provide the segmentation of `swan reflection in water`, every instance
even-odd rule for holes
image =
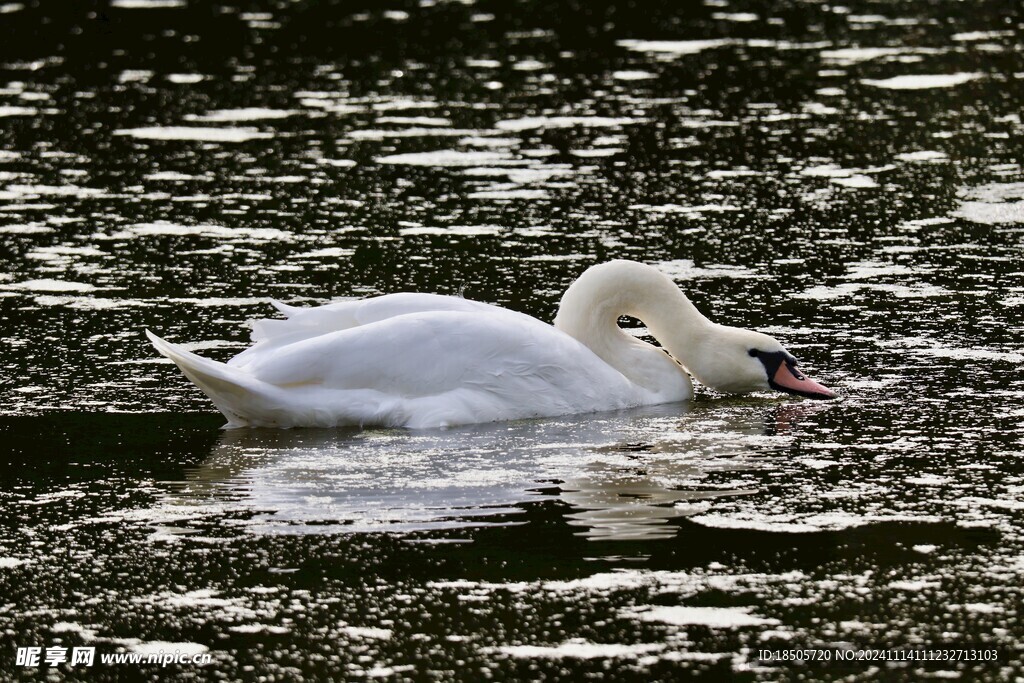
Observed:
[[[666,521],[708,510],[719,497],[752,494],[756,489],[733,486],[731,474],[771,466],[764,456],[786,449],[788,425],[815,408],[806,404],[763,407],[755,404],[716,401],[701,405],[671,404],[618,412],[424,431],[394,430],[243,429],[226,431],[207,459],[180,482],[169,482],[170,489],[155,512],[166,513],[165,522],[246,511],[245,527],[257,533],[421,532],[499,524],[514,524],[523,504],[553,497],[568,505],[567,522],[592,539],[638,540],[670,537],[676,529]],[[190,533],[176,524],[164,532]]]

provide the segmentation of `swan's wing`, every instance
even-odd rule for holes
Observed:
[[[211,397],[233,425],[284,426],[390,425],[423,428],[615,409],[652,402],[651,397],[574,338],[549,325],[521,314],[475,312],[431,311],[399,315],[261,350],[257,344],[244,366],[232,367],[198,356],[152,336],[154,345]]]
[[[455,392],[476,401],[539,408],[537,414],[556,414],[550,406],[564,406],[564,413],[607,400],[607,395],[632,391],[629,381],[575,339],[549,325],[527,316],[475,311],[437,311],[400,315],[291,343],[254,356],[243,369],[255,379],[283,388],[302,387],[333,390],[369,390],[408,400],[448,396]]]
[[[251,340],[257,342],[255,346],[229,361],[229,365],[241,367],[251,362],[253,356],[306,339],[337,331],[345,330],[402,315],[431,311],[451,311],[471,313],[503,313],[519,316],[523,315],[498,307],[457,297],[415,293],[401,293],[360,300],[338,302],[321,306],[305,308],[290,306],[273,300],[273,304],[287,319],[264,319],[249,321],[252,328]]]

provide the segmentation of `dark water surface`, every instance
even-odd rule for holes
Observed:
[[[23,0],[0,5],[0,449],[0,670],[27,677],[231,679],[717,679],[1010,680],[1022,676],[1024,549],[1024,172],[1021,167],[1021,19],[1006,2],[804,2],[607,3],[595,2],[245,3],[133,0],[45,9]],[[775,334],[842,399],[822,404],[772,396],[730,398],[702,389],[689,405],[427,432],[217,430],[223,421],[205,398],[144,342],[144,327],[223,360],[247,345],[246,319],[270,314],[269,297],[303,305],[398,291],[459,292],[551,320],[561,292],[587,266],[614,257],[659,264],[715,320]],[[761,647],[933,647],[966,642],[1001,648],[996,665],[861,663],[812,668],[758,662]],[[95,646],[98,652],[174,650],[211,653],[208,667],[136,665],[16,669],[15,646]]]

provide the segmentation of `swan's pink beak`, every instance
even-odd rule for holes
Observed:
[[[774,388],[814,399],[830,399],[836,397],[836,393],[802,374],[800,371],[786,363],[781,363],[775,373],[772,382]]]

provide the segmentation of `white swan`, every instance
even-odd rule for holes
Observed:
[[[653,267],[629,261],[614,261],[588,268],[563,296],[554,326],[517,312],[461,298],[426,294],[396,294],[305,309],[275,304],[288,319],[253,321],[253,346],[224,364],[195,355],[146,331],[150,341],[211,398],[230,423],[225,426],[326,427],[346,425],[426,428],[617,409],[684,400],[693,396],[688,372],[705,385],[728,393],[773,389],[814,398],[832,398],[834,393],[799,373],[795,360],[775,339],[761,333],[717,325],[701,315],[671,279]],[[641,319],[665,351],[621,331],[616,321],[625,314]]]

